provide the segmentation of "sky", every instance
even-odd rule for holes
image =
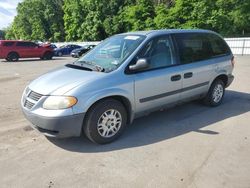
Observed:
[[[10,25],[14,18],[16,14],[16,8],[19,2],[23,1],[21,0],[0,0],[0,29],[6,28],[6,27]]]

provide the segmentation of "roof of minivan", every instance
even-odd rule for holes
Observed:
[[[155,30],[143,31],[139,31],[123,33],[123,34],[127,34],[142,35],[154,35],[163,34],[180,33],[191,33],[195,32],[204,33],[214,33],[213,31],[200,29],[163,29],[161,30]]]

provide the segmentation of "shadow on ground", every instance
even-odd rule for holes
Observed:
[[[250,94],[228,90],[226,93],[223,103],[219,106],[214,108],[204,106],[197,102],[188,103],[168,110],[156,112],[144,117],[135,120],[132,125],[129,125],[123,135],[119,139],[112,143],[105,145],[97,145],[87,140],[84,136],[77,138],[60,139],[48,138],[55,145],[69,151],[86,153],[99,152],[106,152],[114,150],[119,150],[127,148],[137,147],[155,143],[188,133],[192,131],[196,132],[199,134],[210,134],[212,137],[220,133],[209,130],[209,125],[236,116],[243,114],[250,111]]]

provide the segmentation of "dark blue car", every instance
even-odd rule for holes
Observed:
[[[54,49],[54,55],[57,56],[70,55],[71,51],[75,49],[81,48],[82,46],[71,44],[66,44],[68,45],[64,45],[58,48]]]

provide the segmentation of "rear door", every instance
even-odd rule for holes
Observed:
[[[145,58],[149,64],[149,67],[145,70],[135,73],[134,72],[136,111],[139,112],[146,112],[158,108],[162,107],[168,104],[173,104],[179,101],[180,97],[180,90],[182,86],[181,72],[180,67],[176,66],[176,62],[172,45],[172,41],[168,35],[164,36],[158,37],[148,42],[136,57],[135,61],[141,58]]]
[[[214,70],[215,62],[213,58],[212,50],[211,45],[205,33],[177,33],[179,34],[174,34],[174,38],[176,43],[178,54],[179,60],[182,65],[181,66],[182,70],[183,86],[181,94],[181,100],[185,101],[186,100],[190,100],[190,98],[195,98],[203,95],[207,92],[209,88],[209,84],[212,78],[214,78],[215,74]]]

